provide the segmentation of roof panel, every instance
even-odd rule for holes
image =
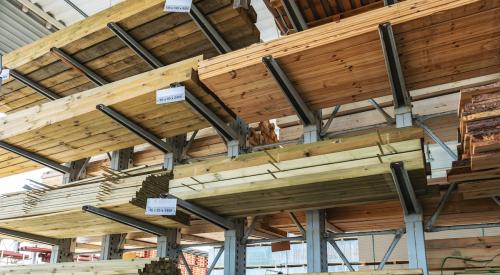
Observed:
[[[4,54],[11,51],[16,48],[23,46],[36,40],[50,33],[51,32],[32,18],[8,1],[0,1],[0,26],[2,26],[2,35],[0,35],[0,54]]]

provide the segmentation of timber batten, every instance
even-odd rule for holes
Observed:
[[[167,104],[156,104],[156,90],[166,88],[175,83],[181,83],[194,95],[224,120],[230,122],[233,118],[216,99],[209,94],[198,81],[196,72],[197,64],[201,56],[190,59],[86,91],[37,106],[10,114],[1,119],[0,140],[61,163],[67,162],[137,145],[144,143],[144,141],[97,110],[96,105],[103,104],[113,108],[160,138],[169,137],[209,127],[208,122],[184,101]],[[0,154],[0,176],[10,175],[38,168],[39,165],[15,154],[2,150]]]
[[[203,61],[200,65],[200,79],[229,107],[248,122],[281,117],[293,114],[293,110],[262,63],[262,58],[271,54],[281,66],[309,108],[314,110],[391,94],[378,30],[378,24],[388,22],[392,23],[407,89],[411,90],[499,72],[500,62],[497,52],[500,45],[496,26],[500,23],[497,13],[500,6],[499,1],[473,0],[460,0],[430,1],[410,0],[364,13],[354,17],[316,27],[269,42],[257,44],[228,54]],[[464,35],[468,30],[475,36]]]
[[[16,50],[4,56],[3,65],[29,78],[60,96],[67,96],[96,87],[86,76],[66,64],[50,52],[52,48],[61,49],[108,82],[112,82],[145,72],[152,68],[124,44],[108,27],[108,23],[116,23],[163,63],[167,65],[202,54],[206,57],[215,57],[218,53],[188,14],[182,13],[168,13],[164,11],[164,0],[128,0],[26,46]],[[213,1],[205,0],[192,1],[233,49],[238,49],[259,41],[259,32],[255,26],[256,15],[252,9],[233,9],[232,0]],[[16,80],[3,84],[3,93],[0,103],[0,112],[11,112],[46,102],[45,98]]]
[[[5,228],[15,228],[20,231],[35,232],[53,237],[70,236],[85,236],[134,231],[134,229],[82,212],[81,205],[87,204],[121,213],[162,226],[181,226],[186,222],[181,212],[172,220],[160,217],[156,218],[144,215],[144,197],[158,197],[160,193],[168,193],[211,210],[220,215],[235,217],[278,212],[283,210],[296,209],[325,208],[335,206],[354,205],[377,201],[397,201],[397,194],[391,177],[389,163],[396,161],[403,161],[413,179],[412,183],[420,196],[434,196],[435,192],[427,189],[421,139],[424,133],[417,129],[410,128],[402,130],[394,129],[367,135],[306,145],[298,145],[269,151],[270,155],[278,158],[278,162],[274,164],[282,171],[270,170],[274,177],[267,172],[269,163],[263,165],[265,153],[251,153],[229,161],[235,163],[222,165],[221,160],[216,159],[205,162],[175,166],[173,179],[147,181],[146,178],[153,168],[131,170],[138,176],[127,176],[116,179],[112,176],[103,176],[78,182],[43,192],[38,199],[34,200],[30,208],[24,210],[10,203],[28,195],[24,192],[3,200],[0,209],[0,221]],[[84,224],[96,224],[88,227],[81,226],[75,227],[75,219]],[[196,168],[199,170],[195,176],[185,173]],[[309,167],[300,167],[304,162],[310,163]],[[189,181],[193,178],[197,179],[196,185]],[[65,197],[72,193],[67,203]],[[169,185],[160,188],[162,183]],[[114,198],[120,194],[121,198]]]

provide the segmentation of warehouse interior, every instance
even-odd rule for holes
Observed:
[[[500,28],[500,0],[0,0],[0,275],[26,274],[123,275],[137,274],[228,275],[306,274],[315,275],[449,275],[500,274]]]

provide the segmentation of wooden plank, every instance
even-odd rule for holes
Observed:
[[[212,57],[218,54],[195,23],[185,13],[164,13],[162,4],[158,1],[148,2],[148,5],[141,5],[142,2],[127,1],[112,8],[113,17],[104,12],[90,17],[78,23],[79,29],[75,32],[69,32],[71,28],[52,35],[46,39],[23,48],[28,54],[16,52],[9,54],[7,66],[13,68],[56,93],[65,96],[89,89],[95,86],[88,79],[55,58],[47,51],[52,47],[59,47],[102,77],[111,82],[129,77],[150,70],[149,66],[108,30],[106,24],[110,22],[116,22],[135,39],[166,65],[202,54],[206,57]],[[255,17],[252,9],[234,9],[230,0],[213,1],[199,0],[194,2],[200,10],[214,26],[234,50],[259,41],[259,33],[254,25]],[[16,81],[10,81],[4,85],[5,91],[1,100],[0,111],[9,112],[45,102],[44,98],[29,88]],[[26,59],[19,59],[20,55]]]
[[[214,98],[199,85],[195,70],[201,57],[197,57],[106,85],[35,107],[7,115],[1,119],[2,123],[0,137],[3,141],[39,154],[61,163],[70,161],[140,144],[145,142],[97,110],[95,105],[104,104],[113,108],[160,137],[167,137],[208,127],[209,125],[203,118],[184,102],[179,102],[167,105],[156,105],[155,100],[155,90],[167,87],[173,83],[181,83],[224,120],[230,121],[231,117]],[[20,157],[2,150],[0,154],[0,175],[4,176],[13,173],[17,173],[39,167]]]
[[[280,64],[307,104],[314,110],[386,95],[390,91],[377,29],[380,23],[391,22],[395,33],[404,70],[405,79],[409,89],[417,89],[483,75],[500,67],[500,61],[495,53],[500,46],[497,39],[500,34],[494,27],[485,28],[484,18],[499,19],[495,16],[500,6],[496,3],[482,0],[446,1],[432,2],[412,0],[368,12],[337,22],[327,24],[269,42],[259,44],[228,54],[200,62],[200,79],[236,113],[244,118],[247,122],[251,122],[290,115],[293,111],[262,63],[262,58],[267,55],[272,55]],[[474,38],[452,30],[456,24],[462,25],[476,35]],[[486,44],[491,45],[491,50],[483,51]],[[416,6],[420,9],[419,14],[412,11]]]

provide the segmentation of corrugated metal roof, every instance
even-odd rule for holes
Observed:
[[[64,22],[68,26],[85,18],[82,15],[63,0],[29,0],[32,2],[39,5],[44,11],[50,13],[57,20]],[[124,0],[70,0],[71,2],[88,15],[90,16],[123,1]]]
[[[46,28],[41,24],[25,13],[20,10],[17,6],[6,0],[0,0],[0,53],[4,54],[34,41],[46,35],[52,32]]]
[[[31,16],[21,11],[22,5],[15,0],[0,0],[0,53],[4,54],[40,38],[52,32],[44,26],[43,20],[35,20],[36,17],[30,11]],[[86,14],[90,16],[123,1],[124,0],[28,0],[37,5],[45,12],[49,14],[57,20],[63,22],[67,27],[83,19],[85,17],[65,1],[69,1],[75,5]],[[261,40],[268,41],[277,38],[279,33],[275,24],[274,19],[267,9],[262,0],[253,0],[252,4],[258,15],[258,19],[257,26],[261,32]]]

